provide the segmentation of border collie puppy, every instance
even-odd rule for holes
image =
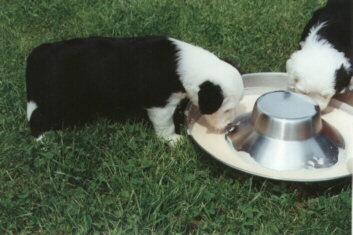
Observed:
[[[353,61],[352,57],[353,43],[353,21],[353,8],[352,0],[328,0],[326,6],[316,11],[313,16],[304,29],[300,42],[301,49],[292,54],[286,65],[289,78],[289,87],[298,92],[306,94],[314,99],[323,111],[326,107],[333,95],[343,92],[346,87],[351,86],[350,82],[353,75]]]
[[[146,109],[151,121],[158,136],[174,144],[181,136],[176,134],[173,119],[174,112],[180,101],[186,97],[199,107],[200,111],[212,127],[216,129],[223,129],[234,120],[235,116],[234,108],[242,98],[244,88],[241,75],[235,67],[203,49],[171,38],[158,36],[150,36],[139,38],[113,38],[99,37],[81,38],[40,45],[28,56],[26,74],[27,98],[27,114],[32,135],[39,140],[48,131],[61,129],[64,123],[75,124],[89,116],[119,114],[119,108],[138,109]]]

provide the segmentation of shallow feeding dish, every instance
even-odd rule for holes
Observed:
[[[267,134],[266,138],[272,138],[274,142],[297,142],[302,143],[311,139],[311,146],[318,142],[318,149],[324,149],[330,145],[320,144],[328,140],[338,148],[337,163],[335,157],[327,154],[322,158],[313,150],[315,154],[306,154],[308,148],[304,148],[302,157],[289,151],[287,155],[274,155],[274,149],[283,151],[283,145],[278,145],[274,148],[267,145],[256,150],[259,157],[267,154],[272,158],[269,166],[261,161],[261,157],[253,158],[246,150],[245,143],[250,143],[251,135],[247,136],[249,142],[244,138],[238,142],[233,134],[243,128],[241,133],[251,133],[255,131],[253,126],[246,128],[246,119],[251,124],[251,114],[258,98],[267,93],[287,89],[288,78],[286,73],[255,73],[242,75],[245,89],[243,99],[236,108],[237,116],[233,125],[241,124],[229,133],[212,131],[203,115],[199,111],[198,107],[190,103],[185,112],[185,125],[190,136],[201,149],[222,163],[234,169],[262,177],[280,180],[308,182],[330,180],[351,176],[353,168],[353,145],[348,144],[353,142],[353,91],[348,91],[331,99],[328,107],[320,114],[313,111],[313,104],[308,100],[302,101],[308,105],[309,111],[304,111],[310,118],[304,118],[307,124],[302,126],[301,134],[297,136],[299,127],[293,129],[292,135],[283,136],[284,139],[288,138],[293,140],[276,139],[270,134],[282,135],[283,128],[278,128],[274,131],[260,130],[259,135],[266,136],[260,133]],[[279,162],[279,156],[287,156],[284,164],[276,166],[272,162]],[[304,116],[290,110],[284,114],[292,117],[295,115]],[[298,159],[305,159],[303,167]],[[271,115],[267,115],[269,117],[276,116],[271,109]],[[273,123],[281,127],[281,122]],[[270,106],[265,105],[265,108],[277,108]],[[293,96],[294,101],[301,98]],[[341,148],[345,142],[345,149]],[[324,140],[319,139],[324,135]],[[265,122],[271,122],[265,118]],[[289,118],[284,115],[284,119]],[[290,164],[288,159],[292,159]],[[335,152],[337,150],[329,150]]]
[[[257,99],[252,112],[236,119],[234,123],[234,129],[227,134],[236,150],[245,151],[261,165],[268,168],[278,170],[295,170],[305,168],[320,168],[329,167],[338,162],[339,147],[344,148],[344,140],[338,131],[327,123],[321,120],[321,116],[319,106],[310,98],[304,95],[287,91],[275,91],[264,94]]]

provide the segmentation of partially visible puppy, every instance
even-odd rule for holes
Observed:
[[[187,97],[196,105],[212,127],[218,129],[223,129],[235,119],[235,108],[242,97],[244,88],[241,75],[235,67],[221,60],[213,54],[201,48],[168,37],[150,36],[141,38],[113,38],[99,37],[83,38],[46,44],[41,45],[32,52],[27,60],[26,79],[28,104],[27,105],[27,114],[32,135],[39,140],[48,131],[61,129],[64,123],[74,124],[88,116],[112,114],[119,115],[119,107],[146,110],[158,136],[169,141],[172,146],[181,136],[176,134],[173,119],[174,111],[181,100]]]
[[[322,8],[316,11],[313,16],[304,29],[300,42],[301,49],[292,54],[286,65],[289,78],[289,86],[297,92],[306,94],[314,99],[318,104],[322,110],[326,108],[330,100],[334,95],[344,91],[346,87],[350,86],[351,78],[353,75],[352,59],[353,41],[352,35],[353,31],[352,4],[352,0],[328,0],[327,4]]]

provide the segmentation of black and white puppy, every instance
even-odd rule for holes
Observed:
[[[171,38],[158,36],[150,36],[139,38],[114,38],[98,37],[82,38],[45,44],[38,47],[28,56],[26,74],[27,96],[27,114],[32,135],[39,140],[48,131],[61,129],[64,123],[74,123],[90,115],[100,114],[104,115],[119,112],[119,107],[123,107],[146,110],[158,136],[174,144],[181,136],[175,133],[175,127],[173,121],[173,114],[180,101],[186,97],[199,107],[201,112],[212,127],[216,129],[223,129],[234,120],[235,116],[234,108],[242,98],[244,88],[241,75],[235,67],[228,63],[221,60],[210,52],[198,47]]]
[[[350,82],[353,75],[353,60],[352,56],[353,44],[353,39],[352,35],[353,31],[353,17],[352,0],[328,0],[327,4],[322,8],[316,11],[313,16],[304,29],[300,42],[301,49],[292,54],[286,65],[289,78],[289,86],[298,92],[306,94],[314,99],[319,105],[322,111],[327,106],[330,100],[334,95],[344,91],[345,88],[352,85]]]

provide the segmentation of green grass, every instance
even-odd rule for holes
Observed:
[[[187,0],[114,0],[110,1],[78,0],[15,0],[11,1],[3,0],[0,4],[0,227],[0,234],[208,234],[351,234],[351,179],[317,183],[295,183],[267,180],[230,169],[214,161],[200,151],[188,138],[173,150],[158,141],[148,120],[143,117],[130,117],[117,121],[101,118],[95,123],[79,128],[73,128],[48,134],[42,142],[36,142],[30,137],[28,124],[26,120],[25,61],[31,50],[42,43],[94,35],[124,37],[140,36],[153,34],[173,37],[202,47],[239,65],[244,73],[267,71],[285,71],[285,61],[297,47],[301,31],[314,10],[323,5],[325,1],[305,0]],[[182,119],[182,109],[175,114],[178,120]],[[183,135],[187,136],[180,120],[179,126]]]

